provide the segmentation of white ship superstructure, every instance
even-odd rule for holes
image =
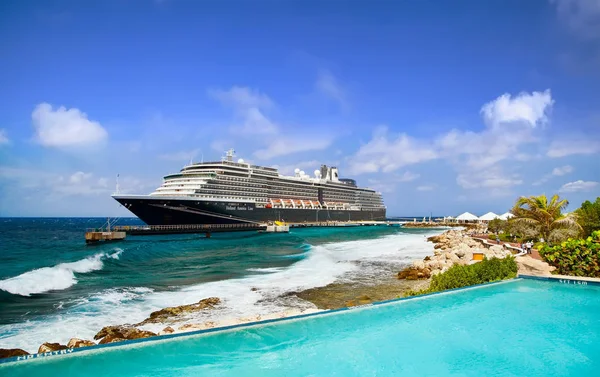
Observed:
[[[341,216],[341,219],[381,219],[385,217],[385,208],[381,194],[370,189],[358,187],[353,179],[341,179],[337,168],[324,165],[311,176],[296,168],[294,176],[280,175],[277,169],[249,164],[242,160],[234,161],[234,150],[229,150],[221,161],[213,162],[192,163],[186,166],[178,173],[165,176],[162,185],[145,198],[155,200],[184,200],[188,204],[192,201],[197,201],[197,205],[213,203],[227,203],[225,210],[235,211],[235,218],[240,217],[240,211],[257,211],[252,214],[261,213],[282,216],[282,211],[276,212],[272,210],[284,210],[283,215],[290,220],[313,219],[307,210],[320,210],[334,211],[334,217],[340,217],[339,213],[347,211],[355,215]],[[132,204],[133,199],[139,199],[139,196],[129,197],[114,196],[135,214]],[[304,210],[299,212],[293,210]]]

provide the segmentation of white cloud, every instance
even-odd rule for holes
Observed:
[[[589,191],[595,188],[600,183],[593,181],[587,181],[579,180],[577,181],[576,181],[564,184],[559,190],[559,192],[576,192]]]
[[[83,182],[91,178],[92,174],[90,173],[86,173],[79,171],[70,176],[69,181],[70,183],[74,184],[78,184]]]
[[[227,104],[233,107],[243,107],[247,108],[256,107],[268,108],[273,106],[273,102],[267,95],[263,94],[258,91],[247,87],[233,86],[230,90],[212,89],[208,91],[210,95],[225,104]]]
[[[163,160],[172,161],[182,161],[186,162],[192,160],[196,157],[201,153],[201,149],[196,149],[192,150],[182,151],[164,154],[159,155],[159,159]]]
[[[509,188],[523,183],[523,179],[516,175],[507,175],[502,171],[501,162],[507,160],[521,161],[536,158],[536,149],[530,145],[537,143],[541,140],[534,128],[548,121],[548,113],[554,102],[551,97],[550,90],[544,92],[522,93],[514,97],[506,94],[484,105],[480,110],[487,127],[480,131],[463,131],[455,129],[433,138],[433,141],[415,139],[403,133],[395,137],[390,137],[385,128],[379,128],[369,142],[361,147],[349,160],[350,172],[354,174],[383,172],[388,173],[401,167],[437,159],[443,159],[453,165],[457,171],[457,184],[466,189],[488,188],[506,194]],[[528,154],[522,152],[526,145]]]
[[[315,86],[318,91],[328,97],[332,99],[338,103],[343,110],[348,107],[347,97],[345,91],[335,77],[330,72],[326,71],[321,71],[318,76]]]
[[[430,185],[421,185],[416,188],[417,191],[432,191],[434,190],[434,186]]]
[[[563,139],[555,141],[551,143],[547,152],[547,156],[555,158],[563,157],[571,155],[587,155],[600,153],[600,141],[581,138],[575,139]]]
[[[408,182],[413,181],[419,178],[421,174],[417,174],[409,171],[407,171],[397,178],[398,183],[399,182]]]
[[[70,174],[50,172],[44,170],[40,170],[24,168],[0,166],[0,181],[5,180],[16,182],[14,186],[20,190],[33,190],[38,193],[38,199],[55,199],[72,196],[107,196],[113,193],[115,186],[108,184],[114,182],[114,178],[110,179],[103,177],[96,178],[93,173],[80,171]],[[134,177],[126,176],[120,178],[120,188],[122,194],[135,194],[146,193],[156,188],[161,183],[157,181],[142,180]]]
[[[231,127],[231,131],[236,133],[251,134],[272,134],[277,132],[279,127],[266,116],[264,111],[273,107],[273,103],[269,97],[256,90],[246,87],[233,86],[230,90],[209,90],[209,95],[218,100],[225,105],[233,108],[239,123]]]
[[[566,174],[570,173],[573,171],[573,167],[569,165],[565,165],[565,166],[553,168],[552,175],[557,176],[562,176]]]
[[[10,141],[7,136],[6,134],[6,130],[4,129],[0,129],[0,145],[5,145],[10,143]]]
[[[562,176],[572,172],[574,170],[572,166],[568,165],[564,165],[566,166],[558,167],[554,168],[551,173],[545,175],[540,179],[537,181],[532,183],[533,186],[538,186],[548,181],[554,176]]]
[[[47,103],[38,104],[32,113],[32,119],[35,132],[35,138],[43,146],[60,148],[74,146],[84,146],[96,144],[104,142],[108,137],[108,133],[98,122],[89,120],[86,114],[76,108],[66,109],[63,105],[55,110]]]
[[[515,122],[524,123],[533,128],[548,121],[547,113],[551,110],[554,102],[549,89],[543,92],[521,93],[513,98],[507,93],[484,105],[481,110],[485,123],[491,127],[496,128],[502,124]]]
[[[266,148],[260,149],[254,152],[254,156],[259,159],[266,160],[275,157],[301,152],[302,152],[326,149],[332,142],[331,138],[322,135],[317,138],[303,139],[299,137],[294,137],[278,136],[270,140]]]
[[[382,172],[388,173],[402,167],[438,158],[432,146],[418,140],[414,139],[403,133],[394,137],[389,135],[386,127],[380,127],[374,132],[372,140],[361,147],[355,155],[350,158],[349,163],[349,167],[350,173],[355,174]]]
[[[518,185],[523,183],[522,179],[516,176],[507,176],[498,168],[494,168],[472,173],[473,172],[465,173],[461,173],[456,177],[457,184],[466,189],[487,188],[493,188],[497,189],[502,188],[507,188]]]
[[[572,33],[583,38],[590,39],[596,39],[600,38],[600,1],[596,0],[550,0],[556,5],[558,15],[560,20],[565,23]]]

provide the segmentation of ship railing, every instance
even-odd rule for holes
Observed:
[[[152,230],[157,231],[180,230],[199,230],[222,229],[256,228],[261,225],[256,223],[238,223],[234,224],[193,224],[171,225],[142,225],[120,226],[115,226],[111,227],[111,230],[116,231],[148,231]],[[96,231],[94,228],[90,231]]]

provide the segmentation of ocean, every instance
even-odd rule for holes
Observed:
[[[84,242],[84,229],[102,226],[105,220],[97,218],[0,218],[1,263],[0,268],[0,348],[21,348],[34,353],[42,342],[58,342],[65,344],[72,337],[89,339],[105,325],[135,323],[144,319],[153,311],[166,307],[192,303],[214,295],[224,302],[218,310],[199,314],[198,321],[228,318],[239,318],[279,312],[290,309],[312,308],[312,304],[285,293],[326,285],[332,282],[358,278],[376,278],[382,274],[389,274],[389,265],[401,266],[433,252],[433,245],[425,239],[440,230],[408,229],[393,227],[304,228],[293,229],[287,234],[260,234],[256,232],[216,233],[207,239],[202,235],[130,236],[123,242],[89,245]],[[137,219],[119,219],[119,225],[136,225],[142,223]],[[157,331],[165,326],[155,325],[151,330]]]

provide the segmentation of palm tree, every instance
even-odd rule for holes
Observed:
[[[569,236],[575,236],[580,233],[582,229],[578,222],[575,214],[563,214],[562,212],[569,204],[566,199],[562,199],[557,195],[553,195],[549,202],[546,194],[538,196],[520,197],[511,211],[515,217],[510,220],[518,224],[533,227],[544,240],[553,240],[566,238]]]

